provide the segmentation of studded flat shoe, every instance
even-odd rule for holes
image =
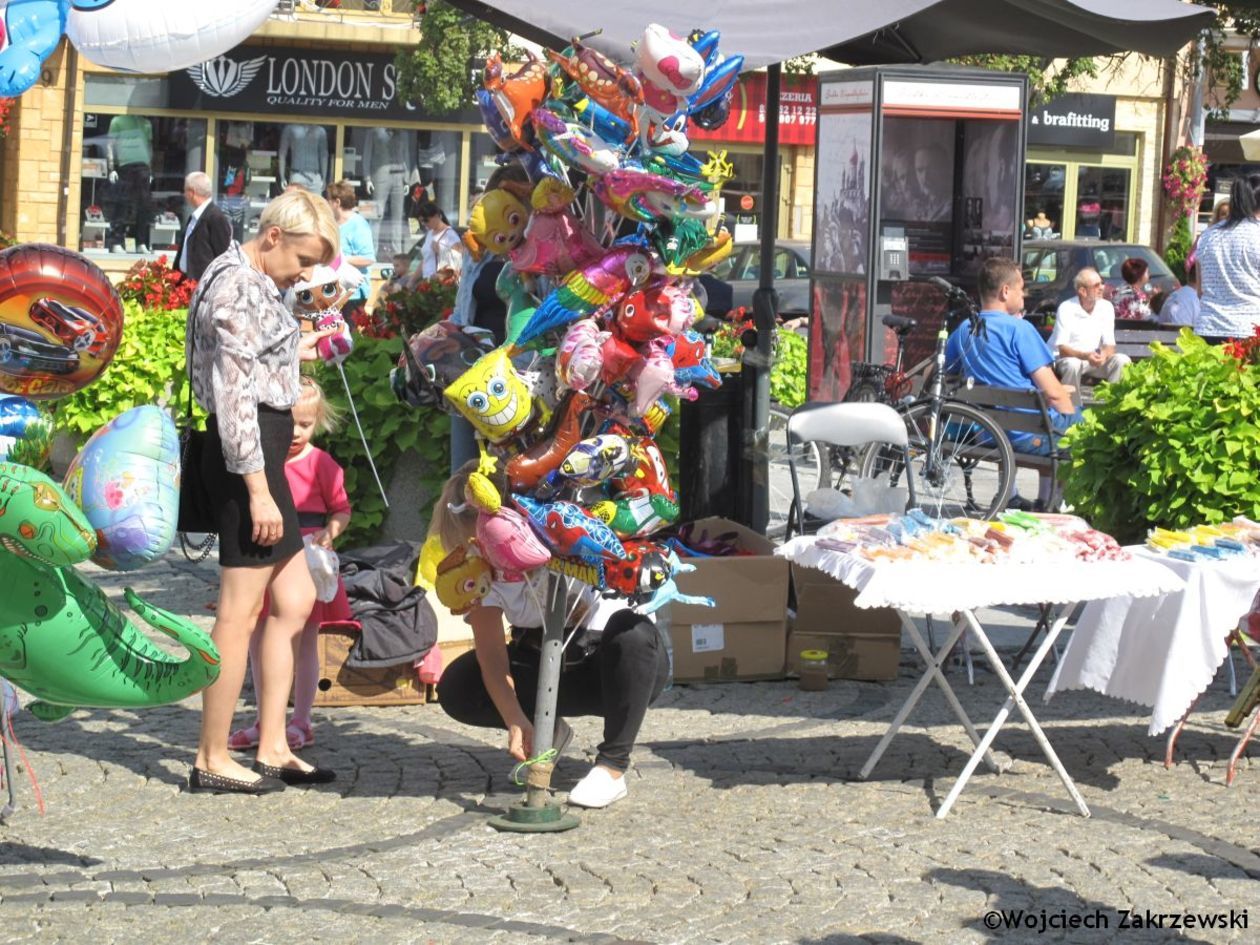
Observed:
[[[296,768],[269,765],[256,760],[252,768],[266,779],[276,779],[286,785],[299,785],[320,784],[333,782],[337,777],[334,770],[316,767],[308,771]]]
[[[258,795],[281,791],[285,790],[285,783],[278,778],[265,775],[253,781],[249,781],[222,776],[194,766],[189,776],[188,790],[193,793],[212,793],[216,794],[231,793]]]

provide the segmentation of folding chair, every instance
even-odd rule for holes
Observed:
[[[788,419],[786,436],[793,497],[787,520],[785,540],[792,537],[794,526],[801,535],[818,529],[824,522],[807,523],[797,464],[803,444],[811,443],[847,449],[872,443],[888,443],[904,450],[907,473],[905,479],[909,493],[908,509],[915,507],[914,479],[909,473],[910,462],[907,426],[902,416],[890,406],[877,403],[824,403],[810,402],[797,407]],[[828,459],[833,454],[828,448]]]

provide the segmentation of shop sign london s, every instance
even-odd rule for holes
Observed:
[[[279,47],[255,47],[241,46],[224,55],[169,75],[171,107],[199,110],[317,116],[327,118],[365,118],[398,121],[415,121],[431,118],[414,105],[398,100],[396,68],[392,56]],[[471,109],[468,115],[449,116],[461,120],[480,121]]]
[[[1078,94],[1063,94],[1050,102],[1030,107],[1028,114],[1028,144],[1056,147],[1081,147],[1110,152],[1115,143],[1115,97],[1106,95]]]

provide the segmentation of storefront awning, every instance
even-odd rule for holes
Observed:
[[[881,0],[875,4],[868,0],[729,0],[719,3],[684,0],[642,0],[625,4],[584,4],[566,0],[450,0],[452,5],[545,46],[562,48],[572,37],[603,29],[590,43],[621,59],[647,23],[658,22],[680,32],[698,27],[720,29],[724,52],[742,54],[752,69],[812,52],[853,64],[928,62],[955,56],[995,52],[1047,56],[1087,56],[1133,51],[1160,56],[1171,55],[1213,21],[1215,11],[1178,0]]]

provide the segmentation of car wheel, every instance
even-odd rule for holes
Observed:
[[[10,360],[12,353],[12,348],[10,340],[7,338],[0,337],[0,362],[6,362]]]
[[[88,330],[76,336],[72,344],[73,350],[80,353],[86,351],[95,342],[95,331]]]

